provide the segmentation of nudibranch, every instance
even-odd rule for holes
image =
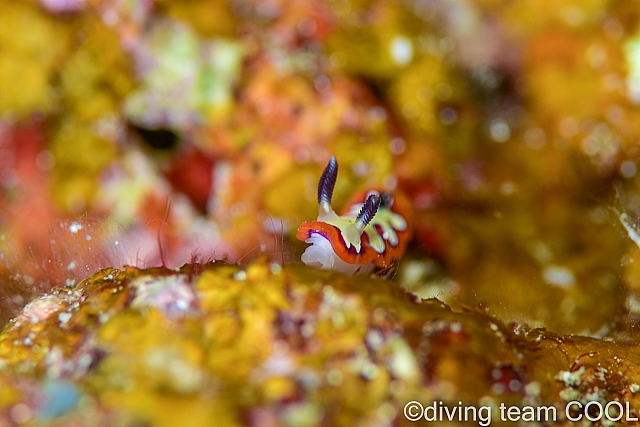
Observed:
[[[400,195],[394,195],[374,189],[354,195],[348,203],[345,212],[341,215],[336,214],[331,205],[332,196],[337,177],[338,167],[337,160],[333,156],[321,175],[318,186],[318,205],[319,213],[316,221],[301,223],[296,238],[312,245],[306,249],[301,258],[305,264],[322,269],[339,271],[347,274],[370,273],[376,268],[386,269],[404,254],[411,232],[411,226],[408,216],[410,209],[408,201]]]

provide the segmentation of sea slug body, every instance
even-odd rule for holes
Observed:
[[[392,266],[404,253],[412,231],[408,215],[410,211],[409,203],[403,196],[373,189],[355,194],[348,203],[343,215],[338,215],[331,206],[331,201],[338,171],[338,165],[336,159],[332,157],[321,176],[318,187],[318,200],[319,212],[317,220],[302,223],[297,232],[297,238],[311,244],[302,255],[301,259],[305,264],[322,269],[339,271],[348,274],[369,273],[378,268],[385,269]]]

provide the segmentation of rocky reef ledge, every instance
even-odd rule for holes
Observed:
[[[28,304],[0,334],[0,425],[239,426],[360,426],[415,425],[406,418],[424,413],[421,424],[434,417],[448,425],[499,425],[517,417],[545,425],[566,424],[566,406],[572,401],[568,416],[597,415],[597,405],[592,404],[585,415],[580,406],[596,400],[614,419],[622,407],[622,421],[635,418],[640,407],[640,348],[636,344],[560,335],[514,323],[507,325],[478,310],[456,311],[436,299],[420,300],[392,282],[374,278],[352,277],[290,265],[283,266],[261,259],[245,267],[218,262],[186,265],[177,271],[162,269],[106,269],[77,284],[53,290]],[[409,407],[411,400],[423,406]],[[613,423],[602,417],[601,424]]]

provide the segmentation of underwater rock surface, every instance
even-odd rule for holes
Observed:
[[[636,345],[577,336],[564,336],[518,324],[505,324],[478,310],[455,311],[436,299],[420,300],[394,283],[376,278],[346,276],[293,265],[282,266],[261,258],[245,267],[218,262],[185,265],[180,269],[105,269],[75,285],[55,289],[30,303],[0,333],[0,425],[36,425],[271,426],[302,426],[411,425],[404,415],[404,407],[410,400],[433,406],[493,408],[491,425],[500,425],[500,405],[557,408],[557,424],[565,423],[565,406],[570,401],[628,402],[631,418],[640,406],[640,348]],[[461,425],[457,419],[446,424]]]

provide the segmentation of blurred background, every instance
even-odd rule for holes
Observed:
[[[473,0],[254,0],[0,0],[0,242],[4,262],[1,273],[4,318],[36,293],[82,279],[103,266],[160,266],[162,246],[167,267],[211,259],[248,262],[265,252],[277,260],[296,263],[305,246],[293,238],[300,222],[316,218],[316,182],[331,154],[341,164],[334,203],[338,211],[353,192],[378,184],[407,194],[412,204],[416,235],[393,279],[423,298],[436,297],[455,306],[479,307],[502,319],[597,337],[635,337],[640,309],[640,255],[618,218],[626,212],[632,228],[640,210],[638,159],[640,155],[640,9],[636,0],[548,0],[542,9],[539,1]]]

